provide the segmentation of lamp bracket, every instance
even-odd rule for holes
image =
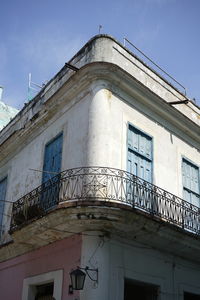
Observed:
[[[98,283],[98,268],[94,269],[93,267],[93,269],[88,267],[87,265],[85,268],[80,267],[76,267],[79,269],[84,270],[90,279],[91,280],[97,283]],[[91,277],[92,276],[88,273],[91,272],[96,272],[96,278],[95,279]]]

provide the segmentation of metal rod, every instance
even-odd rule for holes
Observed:
[[[170,105],[185,104],[186,104],[190,101],[188,100],[181,100],[183,101],[179,101],[169,102]]]
[[[31,73],[29,73],[28,88],[29,87],[30,89],[31,85]]]
[[[56,175],[61,173],[59,172],[45,171],[34,169],[29,168],[29,170],[35,171],[43,173],[52,174],[56,174]]]
[[[123,45],[125,48],[126,44],[126,38],[123,38]]]
[[[78,266],[77,268],[85,271],[89,278],[93,281],[98,283],[98,268],[94,269],[90,268],[87,266],[85,268],[81,267]],[[96,272],[96,279],[92,278],[90,274],[89,275],[88,271],[95,272]]]
[[[4,200],[0,200],[0,202],[13,203],[15,201]]]
[[[40,85],[33,82],[31,82],[31,83],[41,89],[43,87],[41,86]]]
[[[174,78],[168,73],[164,70],[156,63],[146,55],[138,48],[126,38],[124,38],[124,47],[125,45],[125,41],[126,41],[131,45],[146,58],[160,70],[175,82],[184,89],[184,92],[186,96],[186,88]]]
[[[77,71],[80,69],[68,63],[65,63],[65,66],[73,70],[73,71]]]
[[[99,25],[99,35],[101,33],[102,25]]]
[[[29,89],[30,91],[30,89],[35,91],[38,92],[39,90],[34,87],[30,87]]]

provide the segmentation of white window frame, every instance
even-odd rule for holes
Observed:
[[[198,283],[194,284],[190,284],[183,283],[179,284],[179,292],[180,298],[178,299],[184,299],[184,294],[185,292],[197,295],[200,295],[200,289]]]
[[[63,271],[64,270],[56,270],[58,271],[54,271],[26,278],[23,281],[22,300],[35,300],[36,288],[37,285],[40,285],[53,282],[52,283],[54,284],[53,297],[57,300],[61,300],[62,294]]]

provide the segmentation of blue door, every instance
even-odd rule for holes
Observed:
[[[2,229],[3,214],[4,212],[4,206],[5,202],[4,201],[6,197],[7,180],[7,179],[8,178],[4,178],[4,179],[0,181],[0,201],[1,199],[0,204],[0,233]]]
[[[61,169],[62,151],[62,142],[63,138],[62,134],[46,145],[45,150],[44,160],[43,169],[43,174],[42,183],[43,183],[55,176],[56,174],[60,173]]]
[[[152,181],[152,158],[153,160],[152,151],[152,138],[147,135],[139,130],[130,125],[129,124],[128,135],[128,171],[133,174],[151,183]],[[140,209],[148,210],[152,212],[153,211],[157,210],[157,202],[152,197],[151,189],[146,189],[145,191],[136,183],[132,183],[130,182],[127,187],[127,198],[128,202]]]
[[[183,185],[183,194],[184,200],[188,201],[190,203],[199,207],[200,207],[200,187],[199,172],[199,168],[190,162],[185,159],[183,159],[182,164]]]
[[[58,136],[52,141],[46,145],[45,150],[44,158],[43,171],[42,184],[43,182],[43,189],[41,203],[42,201],[42,206],[45,210],[50,208],[58,203],[59,199],[59,192],[60,178],[59,174],[61,170],[62,152],[63,135],[61,134]]]
[[[149,182],[152,182],[152,138],[137,129],[130,125],[129,124],[128,137],[128,171],[133,174]]]

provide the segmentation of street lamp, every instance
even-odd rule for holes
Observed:
[[[69,286],[69,293],[73,293],[73,290],[83,290],[86,276],[87,274],[90,279],[91,280],[97,283],[98,281],[98,269],[90,269],[87,265],[85,268],[77,267],[78,268],[70,272],[71,282],[71,286]],[[95,272],[95,278],[92,278],[90,274],[90,272]]]
[[[74,290],[81,290],[83,289],[86,275],[86,273],[82,271],[78,268],[75,270],[74,270],[70,273],[72,288]]]

